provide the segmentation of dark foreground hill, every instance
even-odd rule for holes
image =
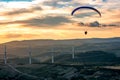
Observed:
[[[0,80],[44,80],[42,79],[32,75],[30,75],[26,73],[24,73],[18,70],[12,66],[8,64],[4,65],[5,64],[1,64],[0,67]]]
[[[14,65],[14,66],[7,64],[9,65],[1,65],[0,68],[0,80],[120,80],[120,70],[112,69],[101,67],[92,66],[92,67],[85,65],[87,66],[77,65],[75,66],[71,65],[67,65],[51,64],[39,64],[23,65]]]

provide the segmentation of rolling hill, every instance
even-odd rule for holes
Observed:
[[[48,40],[50,39],[43,40],[45,39],[41,40],[30,40],[18,41],[14,41],[2,44],[0,44],[0,51],[1,59],[3,59],[4,49],[4,45],[7,45],[7,54],[8,54],[7,58],[9,59],[14,58],[12,59],[20,58],[18,59],[22,58],[20,59],[28,58],[29,45],[31,48],[32,56],[35,61],[39,61],[42,62],[47,61],[51,58],[52,48],[54,52],[55,57],[56,56],[65,55],[72,56],[70,55],[72,52],[72,47],[76,48],[75,49],[75,53],[82,53],[92,51],[103,51],[107,53],[112,53],[116,55],[118,58],[120,55],[120,44],[119,46],[120,42],[120,38],[102,38],[104,39],[100,38],[101,39],[97,38],[93,38],[89,39],[79,39],[63,40]]]

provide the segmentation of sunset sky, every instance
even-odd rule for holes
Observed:
[[[120,0],[0,0],[0,43],[2,43],[15,40],[20,40],[39,39],[67,39],[96,38],[105,38],[116,37],[120,37]],[[93,7],[97,9],[101,12],[102,16],[101,19],[97,13],[91,10],[86,9],[78,10],[72,17],[71,14],[72,10],[78,7],[81,6],[88,6]],[[98,21],[101,25],[101,27],[96,27],[90,26],[90,23],[96,22],[94,21]],[[84,35],[84,31],[88,30],[88,35]],[[88,25],[89,26],[84,26],[79,23],[83,23]]]

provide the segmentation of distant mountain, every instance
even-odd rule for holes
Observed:
[[[17,58],[24,57],[22,58],[27,57],[28,57],[28,54],[31,49],[32,55],[32,57],[36,60],[40,61],[44,61],[50,59],[51,57],[51,53],[52,49],[53,49],[55,56],[66,54],[70,54],[72,53],[71,50],[72,52],[72,47],[75,47],[75,51],[76,53],[80,52],[97,51],[104,51],[109,53],[113,53],[117,55],[118,56],[120,56],[120,38],[118,37],[116,38],[99,38],[83,39],[76,39],[60,40],[45,39],[33,40],[28,40],[18,41],[14,41],[2,44],[0,44],[0,54],[3,55],[4,53],[4,45],[7,45],[7,49],[8,59],[13,57],[15,58],[19,57]],[[29,50],[29,46],[31,47]],[[3,58],[2,56],[1,59]]]
[[[120,37],[115,37],[117,38],[95,38],[81,39],[73,39],[59,40],[45,39],[30,40],[17,41],[13,41],[2,44],[0,45],[4,45],[5,44],[11,47],[25,47],[29,45],[36,46],[47,46],[51,45],[49,46],[54,45],[52,46],[57,45],[78,45],[76,44],[80,45],[78,44],[89,43],[97,43],[112,42],[120,42]]]

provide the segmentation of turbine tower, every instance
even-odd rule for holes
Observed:
[[[29,45],[29,64],[32,64],[32,60],[31,53],[31,47]]]
[[[52,57],[51,62],[54,63],[54,49],[52,47],[52,50],[51,57],[52,55],[51,59]]]
[[[76,58],[75,57],[75,47],[72,47],[72,59]]]
[[[4,47],[4,64],[7,64],[7,53],[6,44]]]

